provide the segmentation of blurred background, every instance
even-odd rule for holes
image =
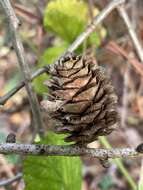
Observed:
[[[0,155],[0,190],[23,190],[21,189],[31,190],[35,189],[42,190],[81,190],[134,190],[136,189],[143,190],[143,164],[140,158],[122,160],[120,159],[111,160],[110,168],[103,168],[97,159],[85,157],[80,158],[51,157],[51,158],[14,155]],[[88,53],[99,65],[104,67],[111,79],[118,96],[118,110],[120,114],[120,119],[119,128],[107,137],[102,137],[97,141],[90,144],[89,146],[94,148],[105,147],[116,147],[120,148],[125,147],[135,147],[142,142],[143,136],[143,66],[137,54],[127,29],[122,19],[115,9],[104,21],[76,51],[79,54]],[[66,50],[66,49],[86,27],[91,21],[109,2],[108,0],[42,0],[13,0],[12,4],[17,16],[21,20],[21,25],[19,31],[25,50],[27,60],[32,72],[48,64],[52,64],[54,60]],[[4,142],[9,133],[16,133],[17,142],[26,143],[38,142],[48,144],[63,144],[63,137],[51,133],[46,136],[47,128],[45,131],[45,137],[40,141],[39,135],[35,135],[32,116],[26,92],[23,88],[7,101],[4,106],[0,106],[0,142]],[[7,28],[7,23],[1,8],[0,11],[0,96],[2,96],[18,84],[22,79],[15,52],[10,41],[9,31]],[[126,11],[129,16],[140,43],[143,44],[143,0],[128,0],[125,6]],[[49,75],[43,74],[35,79],[32,83],[35,90],[38,96],[39,102],[48,95],[48,90],[43,84],[44,80],[48,79]],[[20,174],[24,175],[13,183],[2,185],[1,182]]]

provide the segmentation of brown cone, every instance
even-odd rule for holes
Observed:
[[[76,143],[83,144],[89,143],[97,139],[99,136],[106,135],[112,132],[118,119],[116,108],[117,102],[117,97],[111,84],[109,79],[105,75],[102,68],[98,66],[89,59],[82,58],[78,56],[69,55],[60,60],[58,65],[56,65],[54,69],[51,73],[52,77],[50,80],[45,82],[49,89],[49,99],[41,102],[41,104],[44,110],[47,111],[50,116],[55,122],[54,129],[56,133],[65,133],[69,134],[65,139],[65,141],[75,141]]]

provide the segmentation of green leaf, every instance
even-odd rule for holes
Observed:
[[[43,190],[80,190],[81,188],[81,163],[80,158],[76,157],[72,157],[52,156],[47,157],[41,156],[28,156],[26,160],[24,162],[24,177],[26,185],[26,189],[24,190],[36,190],[34,189]],[[63,135],[57,135],[53,133],[49,132],[47,137],[40,143],[45,144],[54,144],[61,145],[65,144],[63,141]]]
[[[59,55],[60,55],[64,52],[67,47],[67,43],[66,45],[65,43],[61,45],[56,47],[52,47],[45,50],[43,54],[39,60],[39,62],[37,66],[38,68],[42,68],[42,67],[52,63],[57,59]],[[40,76],[35,79],[33,83],[35,91],[40,94],[46,93],[47,91],[47,89],[43,83],[47,78],[48,80],[48,75],[46,74],[44,74]]]
[[[45,28],[48,30],[50,30],[66,41],[71,43],[84,29],[86,23],[85,16],[86,15],[87,17],[87,8],[86,4],[82,1],[72,0],[54,0],[56,1],[51,1],[47,6],[45,10],[44,21]]]
[[[71,43],[76,39],[76,37],[84,31],[88,24],[90,19],[89,15],[88,6],[85,2],[76,0],[55,0],[50,2],[49,2],[45,10],[44,21],[45,28],[46,28],[48,32],[49,30],[55,33],[56,35],[70,44]],[[104,28],[102,27],[98,27],[98,29],[92,34],[90,36],[87,42],[88,45],[93,44],[94,44],[99,47],[102,38],[104,38],[106,34]],[[94,8],[93,13],[95,17],[99,12],[97,8]],[[97,33],[101,33],[98,36]]]

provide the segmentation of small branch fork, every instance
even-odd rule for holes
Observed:
[[[7,154],[16,154],[31,155],[38,156],[36,155],[45,156],[87,156],[94,157],[99,159],[116,158],[124,158],[140,156],[143,154],[143,152],[140,152],[140,153],[134,148],[125,148],[119,149],[121,148],[105,149],[97,149],[84,147],[76,145],[66,145],[62,146],[58,145],[47,145],[29,144],[25,144],[7,143],[2,143],[4,144],[0,144],[0,153]]]

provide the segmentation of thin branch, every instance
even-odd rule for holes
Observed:
[[[29,144],[25,144],[7,143],[3,143],[1,144],[0,145],[0,153],[7,154],[17,154],[30,155],[39,156],[37,155],[46,156],[87,156],[94,157],[102,159],[103,158],[123,158],[134,157],[143,155],[142,153],[137,152],[135,148],[127,148],[103,149],[98,149],[82,147],[77,145],[67,145],[63,146],[57,145],[47,145]]]
[[[43,124],[42,119],[40,114],[40,110],[38,100],[35,93],[34,92],[31,83],[31,76],[29,67],[27,63],[25,54],[23,46],[21,40],[17,31],[18,21],[17,17],[16,16],[9,0],[1,0],[0,3],[1,4],[7,18],[7,20],[9,24],[9,30],[11,37],[12,42],[16,52],[19,63],[24,80],[24,81],[28,95],[29,100],[31,107],[33,115],[35,129],[41,136],[43,133]]]
[[[5,180],[0,181],[0,187],[9,185],[13,183],[14,182],[19,181],[22,177],[23,176],[22,173],[18,173],[17,175],[12,178]]]
[[[117,7],[118,10],[120,15],[122,18],[127,28],[131,38],[135,47],[137,53],[139,57],[141,62],[143,63],[143,50],[138,38],[135,31],[134,30],[134,29],[127,13],[125,10],[126,9],[122,6]]]
[[[20,82],[6,94],[4,96],[0,97],[0,105],[4,105],[9,99],[10,98],[22,88],[25,86],[25,82],[23,81]],[[41,75],[46,72],[47,72],[47,70],[44,66],[44,68],[41,68],[37,70],[37,71],[33,73],[30,80],[33,81],[37,76]]]

